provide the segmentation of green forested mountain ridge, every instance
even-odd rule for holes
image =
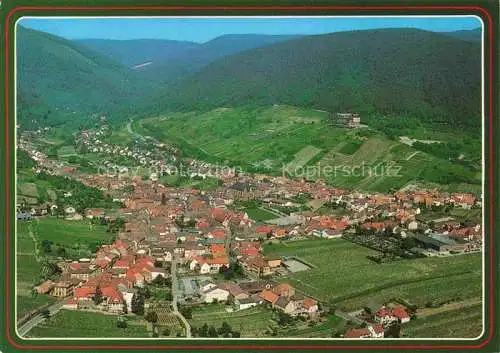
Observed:
[[[229,106],[288,104],[334,111],[357,111],[367,117],[380,114],[408,115],[428,122],[479,127],[481,123],[481,64],[480,45],[450,37],[446,35],[414,29],[383,29],[334,33],[330,34],[311,36],[246,51],[219,59],[185,80],[174,89],[166,90],[155,107],[156,111],[206,109]]]
[[[184,52],[194,49],[201,44],[185,41],[150,39],[124,40],[94,39],[83,39],[73,41],[76,43],[87,47],[129,67],[151,61],[155,63],[159,61],[169,60],[180,57]]]
[[[462,30],[450,32],[446,32],[444,33],[448,35],[455,38],[473,42],[480,42],[482,38],[482,32],[481,28],[475,28],[477,29],[467,30]]]
[[[43,105],[54,111],[71,113],[75,112],[75,120],[84,119],[86,115],[93,114],[115,115],[119,112],[133,108],[136,101],[152,87],[149,82],[136,79],[131,75],[131,71],[120,64],[82,46],[65,39],[45,33],[20,27],[17,31],[17,83],[19,92],[18,97],[18,111],[24,112],[19,116],[23,119],[27,110],[37,110],[37,105]],[[40,118],[36,113],[34,118]]]
[[[164,60],[157,60],[148,65],[136,70],[138,77],[160,83],[164,86],[170,87],[197,72],[204,67],[218,59],[256,48],[267,46],[302,37],[297,35],[276,35],[237,34],[233,35],[223,35],[205,43],[194,45],[186,50],[178,51],[173,55],[164,58]]]

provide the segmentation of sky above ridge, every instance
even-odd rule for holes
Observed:
[[[88,39],[92,38],[125,40],[130,39],[163,39],[198,42],[202,43],[223,35],[232,34],[261,34],[278,35],[291,34],[308,35],[329,33],[341,31],[383,28],[417,28],[431,31],[442,32],[474,29],[482,26],[481,22],[477,17],[469,16],[440,17],[310,17],[292,18],[288,17],[244,18],[199,17],[181,18],[177,17],[165,18],[84,18],[23,18],[17,23],[26,27],[46,32],[69,39]]]

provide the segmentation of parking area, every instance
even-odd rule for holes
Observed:
[[[283,265],[292,273],[304,271],[311,269],[309,268],[311,267],[302,262],[294,258],[291,258],[284,261],[283,260]]]

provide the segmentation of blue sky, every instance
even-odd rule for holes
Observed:
[[[432,17],[406,18],[398,17],[340,18],[312,18],[307,18],[105,18],[74,18],[70,19],[48,18],[43,19],[23,18],[18,22],[23,26],[51,33],[69,39],[103,38],[108,39],[165,39],[204,42],[225,34],[311,34],[318,34],[349,30],[381,28],[418,28],[438,32],[473,29],[481,26],[481,22],[476,17]]]

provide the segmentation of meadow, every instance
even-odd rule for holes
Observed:
[[[54,217],[41,217],[32,222],[33,230],[40,240],[49,240],[56,244],[69,247],[82,246],[88,245],[92,243],[109,242],[112,238],[112,234],[105,231],[107,226],[91,224],[89,220],[81,220],[79,221],[67,220]]]
[[[117,328],[118,317],[113,315],[109,315],[93,312],[63,310],[31,330],[28,335],[30,337],[85,337],[93,338],[100,337],[124,337],[128,338],[137,337],[151,337],[146,327],[147,323],[142,319],[131,316],[127,316],[125,320],[127,324],[127,328]]]
[[[264,221],[277,218],[281,217],[277,215],[263,209],[257,208],[246,208],[242,210],[247,213],[250,218],[257,221]]]
[[[383,303],[394,298],[403,298],[422,308],[428,303],[439,304],[452,300],[461,300],[481,296],[481,265],[482,261],[481,254],[471,254],[448,257],[416,259],[377,264],[366,258],[377,252],[341,239],[326,240],[318,239],[279,243],[278,244],[266,245],[263,252],[267,255],[294,256],[316,266],[308,271],[299,272],[283,277],[279,281],[288,282],[300,291],[324,302],[331,303],[344,310],[354,310],[374,300]]]

